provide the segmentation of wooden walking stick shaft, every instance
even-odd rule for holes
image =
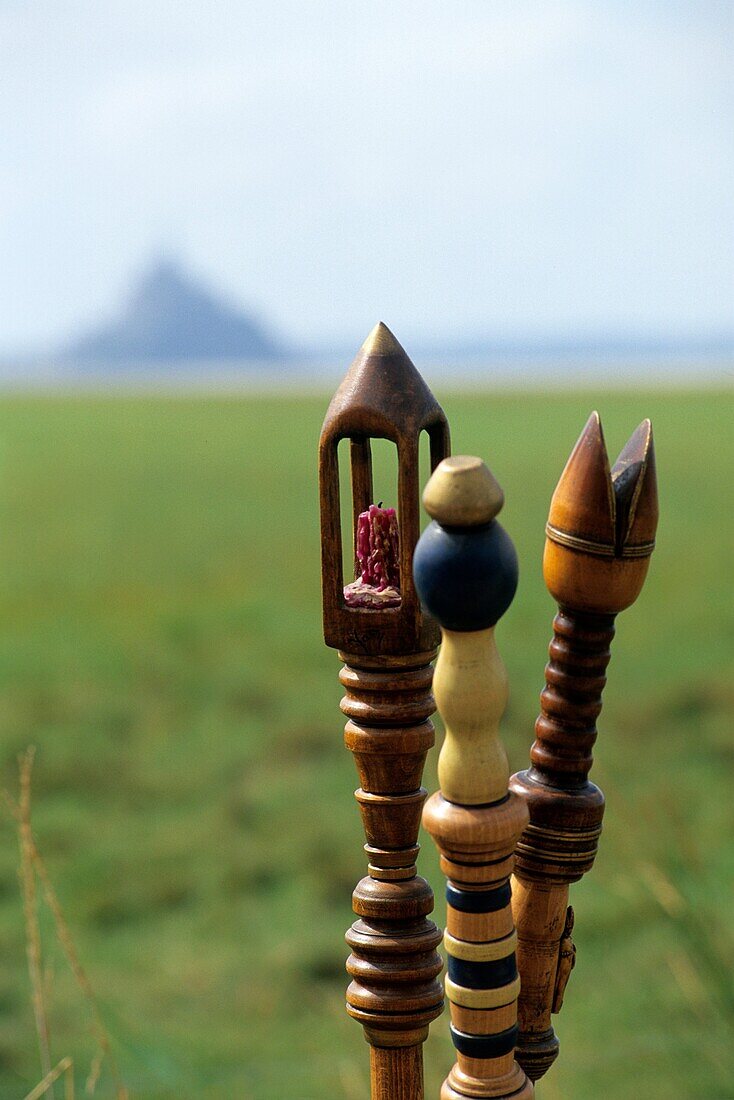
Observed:
[[[371,1100],[423,1100],[422,1046],[430,1024],[443,1010],[443,993],[438,978],[442,963],[436,949],[442,936],[432,921],[433,895],[429,884],[417,875],[418,833],[426,791],[421,782],[426,753],[434,741],[432,677],[439,628],[421,609],[412,578],[412,558],[419,531],[418,447],[421,431],[428,432],[433,466],[449,452],[447,419],[402,348],[384,325],[378,325],[368,338],[329,407],[321,434],[319,463],[322,537],[322,577],[325,639],[345,662],[339,677],[345,693],[340,706],[346,716],[345,743],[354,756],[361,784],[356,794],[366,838],[368,872],[353,892],[354,923],[345,937],[349,946],[347,1012],[362,1025],[371,1050]],[[337,447],[340,439],[350,439],[354,539],[348,557],[357,560],[358,578],[345,585],[343,577]],[[383,508],[374,504],[370,437],[386,438],[396,445],[398,461],[398,509]]]
[[[517,562],[512,542],[494,518],[502,506],[502,493],[487,468],[478,459],[463,457],[445,460],[435,472],[424,493],[424,504],[434,519],[418,544],[414,561],[416,583],[424,603],[442,625],[442,643],[434,678],[435,699],[447,731],[438,766],[440,789],[426,804],[422,820],[441,852],[441,868],[448,877],[446,947],[448,958],[446,991],[451,1004],[451,1034],[458,1057],[441,1090],[441,1100],[490,1097],[529,1100],[534,1090],[513,1056],[517,1038],[517,999],[520,986],[516,961],[516,937],[512,921],[509,880],[515,844],[528,818],[522,799],[508,792],[509,768],[497,728],[507,702],[507,677],[495,643],[494,626],[511,602],[517,582]]]
[[[518,932],[518,961],[523,980],[518,1012],[521,1032],[517,1058],[533,1081],[542,1076],[557,1057],[559,1046],[550,1017],[561,1008],[567,980],[576,958],[572,940],[573,912],[568,906],[569,887],[594,865],[604,810],[604,794],[588,779],[617,613],[633,603],[642,588],[654,543],[658,511],[652,431],[648,420],[637,429],[610,471],[598,414],[593,413],[566,466],[551,502],[543,567],[547,587],[558,604],[541,701],[541,713],[536,722],[530,769],[513,776],[509,787],[526,801],[531,819],[516,848],[513,912]]]
[[[345,744],[353,752],[361,784],[356,793],[367,843],[368,875],[359,882],[353,894],[353,909],[358,918],[345,936],[351,951],[346,967],[352,979],[347,992],[347,1011],[365,1027],[365,1037],[371,1046],[372,1100],[411,1100],[422,1095],[422,1057],[419,1045],[427,1038],[429,1023],[442,1011],[442,992],[437,979],[442,964],[436,950],[441,937],[434,923],[427,919],[434,905],[431,887],[416,873],[417,841],[421,812],[427,791],[420,784],[426,753],[434,741],[434,729],[429,717],[435,709],[431,688],[433,650],[403,658],[368,658],[339,653],[346,662],[339,678],[346,691],[340,707],[349,717],[345,730]]]

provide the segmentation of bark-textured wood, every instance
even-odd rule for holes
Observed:
[[[559,1010],[576,953],[571,938],[573,914],[568,908],[569,886],[593,866],[605,807],[603,793],[588,779],[617,613],[631,605],[642,589],[654,543],[658,515],[652,430],[648,420],[640,425],[610,470],[599,417],[595,412],[590,418],[562,474],[551,503],[543,565],[545,583],[559,606],[550,648],[529,770],[513,775],[509,788],[525,800],[531,818],[516,848],[513,912],[518,934],[518,962],[523,984],[519,1002],[520,1040],[516,1058],[534,1081],[544,1074],[558,1055],[559,1044],[551,1022],[551,1013]]]
[[[534,1089],[513,1056],[517,1037],[517,1001],[520,985],[516,962],[517,938],[512,924],[509,883],[515,845],[528,817],[523,801],[508,791],[509,768],[497,729],[507,701],[507,677],[494,640],[494,624],[512,600],[517,578],[517,563],[511,542],[499,532],[495,517],[502,505],[502,493],[486,467],[476,459],[460,457],[442,462],[429,481],[423,499],[434,520],[417,546],[414,564],[416,583],[425,605],[437,616],[442,627],[442,643],[434,678],[435,699],[447,731],[439,762],[440,790],[427,802],[422,820],[441,852],[441,868],[447,876],[448,925],[444,940],[448,958],[446,989],[451,1005],[451,1032],[457,1060],[442,1087],[441,1100],[496,1097],[529,1100]]]
[[[443,992],[438,976],[443,965],[436,950],[442,935],[429,918],[434,902],[430,885],[417,875],[418,833],[426,791],[421,782],[426,753],[434,741],[432,680],[438,625],[422,612],[412,578],[412,558],[419,531],[418,453],[420,432],[428,431],[433,466],[448,454],[449,438],[445,416],[402,348],[384,325],[378,325],[368,338],[329,407],[322,432],[319,451],[324,629],[326,643],[338,649],[345,664],[339,676],[345,693],[340,706],[346,716],[345,743],[354,756],[361,784],[356,793],[365,833],[368,873],[358,884],[352,897],[356,920],[345,936],[351,951],[346,967],[352,980],[347,991],[347,1012],[362,1024],[371,1050],[371,1100],[423,1100],[422,1046],[430,1024],[443,1010]],[[400,539],[400,606],[387,609],[348,607],[344,601],[337,446],[341,438],[350,439],[353,543],[345,557],[353,559],[357,516],[374,502],[370,440],[374,436],[395,442],[398,459],[398,520]]]

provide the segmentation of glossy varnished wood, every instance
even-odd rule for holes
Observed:
[[[515,844],[529,817],[522,799],[508,792],[509,763],[499,736],[499,723],[507,702],[507,677],[494,639],[494,625],[511,600],[517,576],[516,559],[509,538],[494,525],[504,497],[494,478],[480,460],[461,456],[440,464],[425,490],[424,501],[437,526],[450,529],[448,539],[428,528],[416,552],[415,575],[421,596],[442,624],[442,643],[434,678],[435,699],[447,731],[438,766],[441,789],[427,801],[422,820],[441,853],[441,866],[448,879],[446,948],[448,960],[446,991],[451,1005],[451,1032],[457,1059],[442,1087],[441,1100],[496,1097],[529,1100],[533,1087],[513,1056],[517,1032],[517,999],[520,985],[515,958],[517,943],[512,920],[508,881],[512,869]],[[446,592],[455,592],[457,599],[446,601]]]
[[[442,934],[428,918],[434,903],[430,885],[417,875],[418,831],[426,792],[420,783],[426,755],[434,740],[430,663],[435,650],[402,659],[372,659],[367,669],[360,668],[358,655],[341,653],[346,663],[340,677],[346,691],[340,707],[348,717],[344,741],[353,753],[361,782],[356,794],[367,842],[368,875],[360,881],[353,894],[353,909],[358,918],[345,937],[352,951],[346,965],[352,980],[347,992],[348,1013],[364,1025],[371,1045],[392,1048],[414,1046],[426,1038],[430,1021],[442,1011],[442,990],[437,978],[443,964],[436,950]],[[373,1056],[373,1068],[378,1067],[382,1077],[402,1062],[394,1052],[389,1059]],[[415,1065],[415,1054],[405,1055],[405,1066]]]
[[[413,1100],[424,1095],[423,1064],[421,1047],[416,1045],[405,1048],[382,1047],[373,1043],[370,1053],[371,1079],[372,1086],[371,1093],[372,1100]]]
[[[450,452],[449,428],[444,413],[400,344],[386,326],[379,323],[365,341],[329,406],[322,429],[319,446],[319,481],[321,528],[323,622],[326,645],[367,656],[399,655],[427,650],[438,644],[438,625],[422,613],[412,577],[412,557],[419,533],[420,496],[419,475],[420,434],[425,430],[429,439],[432,468]],[[397,504],[400,533],[400,607],[383,610],[347,608],[343,596],[345,580],[342,567],[341,518],[338,447],[342,438],[350,441],[353,518],[374,503],[370,438],[384,438],[396,445],[398,468],[398,497]]]
[[[568,908],[569,886],[592,867],[597,851],[604,810],[604,795],[589,779],[616,615],[635,601],[644,583],[654,542],[658,514],[652,430],[647,420],[636,430],[611,471],[598,415],[592,414],[564,470],[551,502],[543,566],[545,583],[560,608],[556,616],[529,769],[512,777],[510,787],[528,806],[530,821],[516,847],[513,911],[518,933],[518,963],[522,979],[519,1013],[521,1032],[517,1058],[534,1081],[545,1073],[558,1055],[559,1044],[551,1022],[551,1013],[560,1009],[575,953],[571,937],[572,913]]]
[[[339,649],[344,665],[339,676],[344,692],[340,707],[346,716],[345,743],[354,756],[360,784],[355,794],[364,827],[367,873],[354,890],[352,902],[356,919],[346,936],[349,947],[347,1012],[362,1025],[371,1050],[371,1100],[424,1100],[422,1048],[430,1024],[443,1010],[443,990],[438,977],[443,963],[436,949],[442,936],[429,917],[435,901],[429,884],[417,875],[418,833],[426,792],[421,783],[426,753],[434,743],[432,678],[438,625],[422,612],[413,584],[411,564],[419,529],[418,457],[420,432],[428,431],[433,466],[448,454],[449,438],[445,416],[402,348],[384,325],[377,325],[364,344],[328,410],[321,437],[319,454],[324,632],[327,644]],[[386,438],[396,444],[398,464],[398,520],[400,535],[400,606],[384,610],[347,607],[343,597],[343,577],[337,448],[341,438],[350,440],[353,531],[359,514],[374,503],[370,438]]]

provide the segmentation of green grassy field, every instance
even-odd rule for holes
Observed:
[[[352,887],[364,871],[352,759],[342,746],[337,659],[321,639],[315,453],[325,399],[5,398],[0,406],[0,754],[5,788],[17,788],[16,754],[37,745],[34,786],[35,831],[100,1002],[132,1098],[355,1099],[367,1097],[367,1046],[343,1010],[345,946]],[[593,776],[606,791],[608,808],[597,866],[575,891],[578,962],[558,1024],[561,1059],[538,1089],[539,1100],[723,1099],[734,1096],[732,957],[734,953],[734,831],[732,702],[734,401],[731,393],[445,397],[455,449],[485,456],[507,493],[503,520],[518,548],[522,572],[516,600],[497,632],[512,686],[504,733],[513,768],[525,767],[553,612],[539,570],[549,495],[593,403],[599,407],[614,456],[644,414],[654,417],[661,500],[658,546],[642,598],[618,622]],[[0,1097],[21,1098],[41,1076],[29,994],[15,832],[10,820],[0,833]],[[86,1009],[44,917],[53,1057],[73,1056],[79,1096],[94,1048]],[[426,1050],[427,1094],[435,1098],[453,1055],[444,1021],[434,1025]],[[442,878],[428,837],[421,863],[437,894],[437,921],[443,922]],[[426,786],[435,787],[435,752],[427,767]],[[96,1095],[113,1095],[107,1071]]]

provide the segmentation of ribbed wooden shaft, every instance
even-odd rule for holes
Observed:
[[[576,955],[572,941],[573,911],[567,906],[569,885],[590,869],[595,859],[604,808],[603,794],[588,778],[616,615],[635,602],[644,582],[654,544],[658,515],[654,449],[651,423],[645,419],[631,436],[611,470],[598,414],[592,413],[565,466],[551,500],[543,559],[543,581],[560,610],[554,621],[554,633],[529,770],[512,777],[509,788],[525,799],[531,819],[517,847],[513,909],[519,937],[518,956],[523,985],[519,1006],[521,1037],[517,1058],[534,1080],[541,1076],[557,1057],[559,1045],[551,1023],[551,1013],[560,1011],[566,983]]]
[[[614,636],[614,615],[592,615],[560,609],[553,622],[554,636],[549,646],[549,661],[545,669],[546,685],[540,696],[541,712],[535,724],[536,739],[530,751],[532,772],[557,785],[584,785],[593,761],[592,750],[597,735],[596,720],[602,709],[602,693],[606,683],[606,670],[611,656],[610,646]]]
[[[358,918],[345,936],[352,952],[346,964],[352,980],[347,991],[347,1011],[365,1027],[365,1036],[371,1047],[372,1100],[423,1100],[422,1056],[420,1046],[427,1036],[429,1023],[443,1011],[443,991],[437,978],[443,964],[436,950],[442,935],[428,916],[434,904],[430,885],[416,874],[417,838],[426,791],[421,782],[426,753],[434,741],[432,679],[433,651],[408,657],[364,657],[342,653],[345,664],[339,678],[346,691],[340,707],[349,719],[345,728],[345,743],[354,755],[361,785],[356,793],[367,841],[368,875],[360,881],[353,894],[353,909]]]
[[[516,848],[513,912],[518,935],[518,961],[523,980],[519,1004],[520,1040],[516,1058],[534,1081],[545,1073],[558,1055],[559,1044],[551,1023],[551,1013],[560,1009],[566,980],[573,964],[573,949],[566,929],[569,886],[592,867],[597,850],[604,808],[604,795],[587,777],[593,761],[592,753],[614,631],[614,615],[588,614],[561,609],[554,620],[554,636],[549,648],[550,660],[545,669],[546,685],[541,695],[541,713],[535,725],[536,739],[531,749],[531,768],[512,777],[509,788],[524,798],[531,818]]]
[[[436,950],[441,935],[429,919],[434,899],[429,884],[416,876],[417,836],[425,792],[421,784],[425,756],[434,739],[430,717],[435,709],[431,692],[432,663],[439,637],[437,624],[423,612],[412,577],[412,557],[420,532],[419,483],[419,446],[427,433],[432,469],[450,452],[447,418],[406,353],[384,323],[377,324],[366,339],[329,406],[319,441],[319,482],[324,640],[341,652],[346,663],[341,676],[346,693],[341,706],[349,718],[344,737],[355,758],[361,781],[357,797],[367,838],[368,873],[352,894],[356,920],[346,937],[352,951],[347,964],[352,980],[347,993],[348,1012],[363,1024],[372,1048],[372,1100],[423,1100],[422,1047],[430,1022],[442,1011],[441,962]],[[398,454],[396,512],[375,542],[371,439],[389,440]],[[350,448],[353,528],[351,550],[354,554],[356,586],[344,576],[340,444],[348,439]],[[370,529],[367,554],[360,529],[364,512]]]

